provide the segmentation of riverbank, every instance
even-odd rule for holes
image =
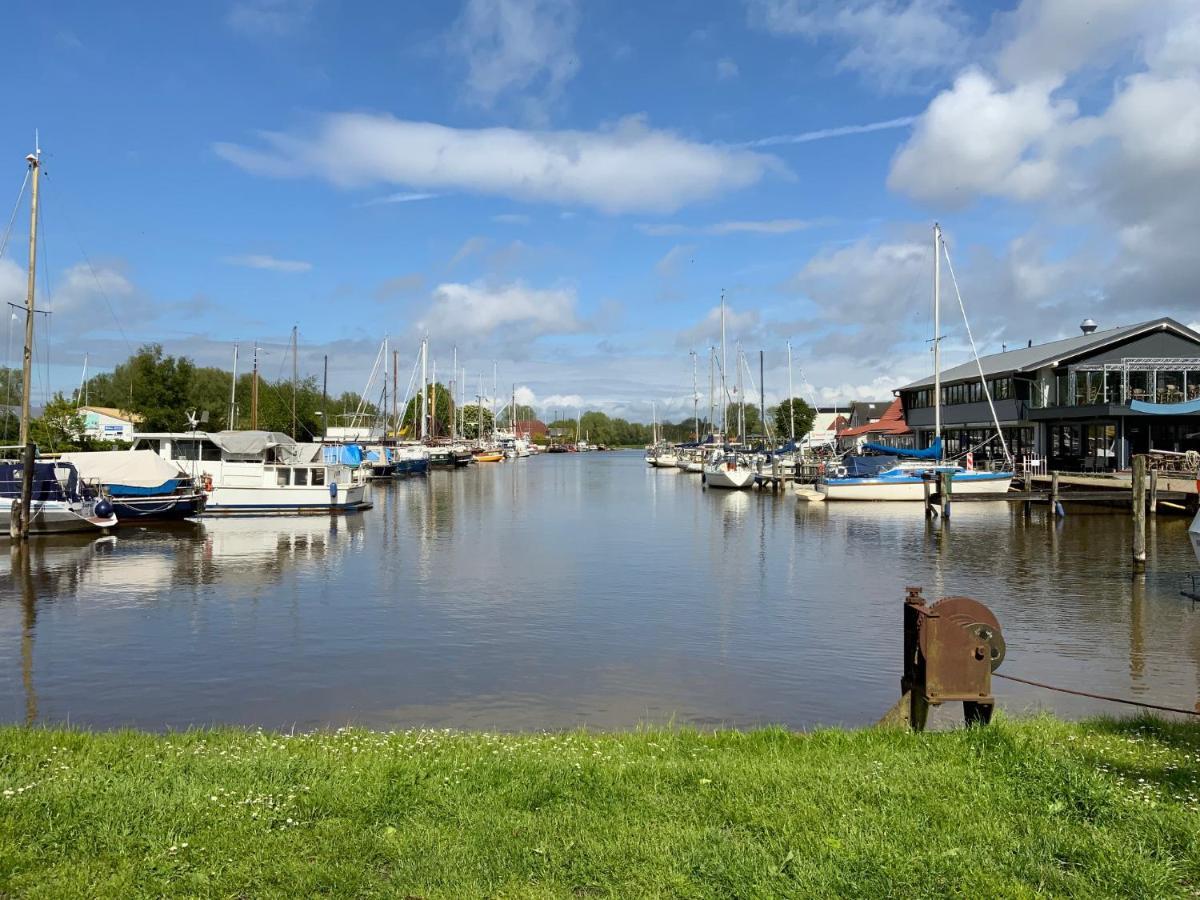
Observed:
[[[748,732],[640,731],[635,733],[514,735],[417,731],[391,733],[345,730],[291,736],[259,731],[217,730],[164,735],[0,728],[0,896],[286,896],[379,894],[425,897],[647,895],[1020,895],[1036,891],[1085,895],[1193,895],[1200,882],[1200,727],[1148,719],[1070,723],[1040,718],[1000,721],[990,728],[919,735],[875,729],[794,734],[775,729]]]

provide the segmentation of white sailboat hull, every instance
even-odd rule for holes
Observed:
[[[66,501],[46,500],[31,503],[29,534],[52,534],[96,531],[117,526],[118,521],[115,515],[104,517],[87,516],[84,506]],[[11,511],[14,504],[20,501],[12,498],[0,498],[0,537],[8,537],[11,523]]]
[[[740,468],[728,469],[723,466],[717,467],[705,467],[703,471],[705,483],[708,487],[739,490],[747,488],[754,482],[755,474],[753,470]]]
[[[328,486],[232,486],[216,485],[209,496],[205,511],[205,516],[254,515],[285,515],[309,513],[331,513],[356,511],[370,507],[366,484],[338,484],[336,493],[332,493]]]
[[[925,494],[924,483],[919,479],[907,480],[891,480],[872,478],[820,481],[815,489],[828,500],[867,501],[923,501]],[[994,475],[977,474],[968,480],[955,477],[952,482],[952,496],[995,496],[1001,499],[1009,490],[1012,479],[1011,473],[998,473]]]

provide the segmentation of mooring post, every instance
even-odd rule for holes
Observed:
[[[1050,506],[1055,517],[1061,517],[1065,516],[1065,511],[1060,501],[1060,492],[1059,485],[1060,473],[1056,471],[1051,474],[1051,483]]]
[[[950,515],[951,503],[951,497],[952,473],[947,471],[938,471],[938,489],[942,519],[948,519]]]
[[[1149,513],[1156,516],[1158,509],[1158,469],[1149,469]]]
[[[926,518],[933,518],[936,512],[932,501],[932,484],[929,478],[925,477],[923,481],[924,509]]]
[[[1133,526],[1132,559],[1134,572],[1141,572],[1145,570],[1147,556],[1146,549],[1146,500],[1147,458],[1144,454],[1134,455],[1132,471],[1132,504]]]

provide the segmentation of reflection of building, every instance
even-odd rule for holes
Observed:
[[[113,441],[131,441],[136,425],[142,421],[141,417],[135,414],[127,413],[115,408],[94,406],[81,406],[78,411],[84,420],[83,435],[88,438]]]
[[[1130,455],[1155,449],[1179,451],[1200,448],[1200,334],[1167,317],[1099,332],[1091,319],[1084,322],[1079,336],[992,354],[945,371],[942,377],[942,421],[947,453],[956,454],[976,447],[976,456],[1001,456],[979,371],[981,366],[1011,453],[1048,455],[1050,468],[1100,470],[1128,467]],[[900,388],[906,420],[916,433],[918,446],[929,446],[934,425],[933,376]]]

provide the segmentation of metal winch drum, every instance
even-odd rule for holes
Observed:
[[[979,601],[963,596],[946,597],[928,606],[919,588],[909,587],[904,602],[904,667],[901,682],[901,700],[885,718],[885,722],[910,725],[915,730],[924,730],[929,708],[945,702],[962,701],[967,724],[985,724],[990,721],[995,703],[991,687],[991,674],[1003,662],[1006,647],[1000,624],[990,609]]]

